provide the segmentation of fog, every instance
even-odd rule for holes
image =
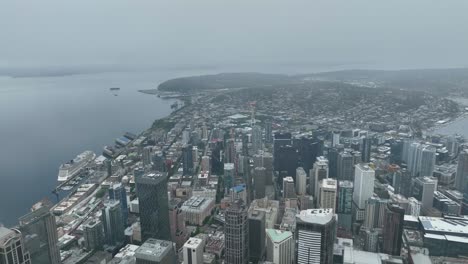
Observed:
[[[346,68],[369,68],[384,69],[466,67],[468,63],[468,15],[468,1],[432,1],[426,0],[408,1],[242,1],[140,1],[99,0],[57,1],[41,0],[37,1],[1,1],[0,6],[0,69],[14,70],[26,68],[34,68],[133,69],[152,67],[211,67],[215,65],[259,67],[280,65],[307,66],[342,66]]]

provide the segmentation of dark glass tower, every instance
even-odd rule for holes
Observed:
[[[361,159],[363,163],[367,163],[370,162],[370,158],[371,150],[372,139],[368,137],[364,137],[363,140],[361,154]]]
[[[136,179],[137,189],[137,195],[139,199],[140,220],[142,240],[145,241],[150,238],[153,238],[165,240],[171,240],[168,203],[167,186],[167,175],[164,173],[150,173]]]
[[[388,204],[385,213],[385,219],[383,229],[383,252],[387,254],[394,255],[400,255],[401,248],[402,244],[402,238],[404,219],[405,210],[399,206],[394,204]]]
[[[244,264],[248,263],[249,259],[249,228],[247,210],[246,206],[242,200],[236,200],[226,209],[225,216],[225,262],[228,264]]]
[[[120,183],[112,185],[109,189],[109,198],[112,200],[116,200],[120,202],[122,221],[123,226],[127,226],[128,220],[128,209],[126,193],[125,187]]]
[[[248,216],[249,234],[249,249],[250,257],[249,255],[250,262],[256,263],[261,260],[264,254],[265,248],[265,212],[261,211],[251,211]]]
[[[50,264],[60,263],[60,256],[58,246],[57,228],[56,225],[55,216],[50,211],[51,204],[47,202],[39,202],[33,206],[32,211],[19,219],[21,233],[23,235],[26,248],[30,253],[32,263],[52,263]]]
[[[190,175],[193,171],[193,164],[192,149],[192,145],[187,145],[182,148],[183,172],[183,174],[186,175]]]

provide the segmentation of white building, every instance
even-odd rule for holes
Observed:
[[[311,168],[310,175],[309,192],[317,201],[319,190],[319,183],[320,181],[329,177],[329,172],[328,159],[322,156],[319,156],[314,164],[312,170]]]
[[[295,243],[294,238],[292,232],[274,229],[266,229],[267,244],[266,247],[266,260],[272,262],[276,264],[289,264],[293,262],[294,256],[294,249]]]
[[[199,238],[191,237],[186,242],[183,247],[183,252],[184,264],[203,264],[203,253],[204,245],[203,240]]]
[[[305,171],[302,167],[298,167],[296,170],[296,192],[298,195],[302,195],[306,194],[307,182],[307,175]]]
[[[320,182],[319,208],[332,208],[334,213],[335,211],[336,213],[336,208],[337,186],[337,181],[334,179],[325,179],[321,181]]]
[[[185,212],[185,218],[189,223],[189,224],[202,226],[204,219],[211,215],[211,212],[215,205],[215,199],[195,196],[193,196],[182,204],[181,210]]]
[[[368,199],[373,196],[374,191],[375,171],[370,167],[366,164],[357,164],[355,167],[354,192],[353,190],[353,203],[355,204],[356,212],[356,220],[363,220],[364,216],[365,204]]]

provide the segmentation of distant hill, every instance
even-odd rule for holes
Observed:
[[[259,87],[290,83],[292,79],[289,75],[275,74],[249,73],[219,73],[221,74],[199,76],[195,76],[172,79],[162,83],[158,86],[158,90],[162,91],[185,92],[191,92],[199,90],[221,89],[230,88]]]
[[[158,90],[188,93],[203,90],[233,88],[258,87],[264,87],[282,85],[289,85],[301,83],[309,81],[334,81],[350,83],[364,86],[371,84],[377,88],[383,88],[400,89],[414,91],[424,91],[446,96],[449,93],[457,93],[468,97],[468,68],[458,68],[456,69],[437,69],[403,70],[388,71],[384,70],[348,70],[297,75],[268,74],[258,73],[224,73],[212,75],[196,76],[186,77],[169,80],[162,83],[158,86]]]

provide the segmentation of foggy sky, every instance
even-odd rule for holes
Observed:
[[[5,0],[0,2],[0,67],[33,67],[99,65],[109,65],[120,67],[195,65],[264,65],[287,64],[296,65],[330,65],[341,64],[373,67],[381,69],[451,67],[468,67],[468,1],[433,1],[429,0],[395,1],[314,1],[220,1],[158,1],[83,0],[73,1],[56,0],[26,1]]]

